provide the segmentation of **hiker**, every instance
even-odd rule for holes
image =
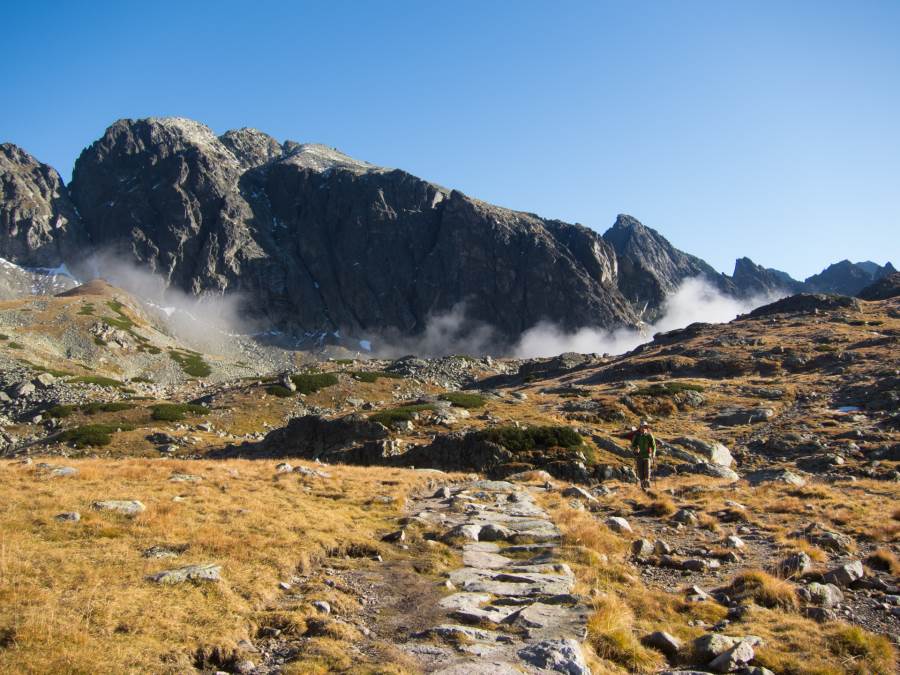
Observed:
[[[649,424],[646,420],[642,420],[637,431],[632,438],[631,445],[632,450],[636,453],[636,464],[637,472],[641,487],[646,492],[650,487],[650,483],[652,463],[656,454],[656,441],[650,429]]]

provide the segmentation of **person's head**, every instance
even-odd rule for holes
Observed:
[[[648,421],[646,420],[641,420],[639,428],[639,431],[644,432],[646,432],[650,430],[650,426]]]

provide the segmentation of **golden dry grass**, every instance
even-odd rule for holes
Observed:
[[[749,600],[761,606],[769,608],[779,608],[787,610],[796,610],[798,606],[798,601],[795,588],[791,583],[773,576],[761,570],[747,570],[735,576],[730,586],[730,593],[740,600]]]
[[[900,576],[900,559],[893,551],[883,548],[874,551],[868,558],[866,562],[869,566],[876,569],[888,571],[891,575]]]
[[[5,462],[0,467],[0,673],[152,673],[184,672],[189,654],[201,647],[231,651],[240,639],[252,637],[257,612],[279,597],[278,582],[314,569],[323,558],[356,546],[379,550],[378,534],[389,528],[408,490],[427,481],[426,474],[392,469],[329,467],[333,478],[309,480],[294,474],[274,475],[274,462],[188,462],[133,460],[110,462],[85,460],[65,462],[80,471],[76,477],[45,479],[29,467]],[[222,566],[222,582],[159,587],[146,577],[159,570],[195,563],[214,563]],[[135,518],[90,510],[91,502],[103,499],[140,499],[148,510]],[[153,545],[188,545],[181,557],[160,560],[143,558],[141,552]],[[170,482],[172,472],[194,473],[204,479],[197,483]],[[58,522],[53,517],[62,511],[80,511],[81,522]],[[324,630],[319,639],[340,640],[343,636]],[[378,494],[396,498],[389,503],[371,499]],[[294,619],[302,626],[303,614]]]

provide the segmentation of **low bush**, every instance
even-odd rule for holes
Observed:
[[[636,396],[650,396],[654,397],[665,396],[671,396],[686,391],[691,391],[700,392],[704,391],[704,387],[696,384],[683,382],[667,382],[660,384],[653,384],[647,387],[640,388],[632,394]]]
[[[441,395],[439,399],[450,402],[454,406],[462,408],[470,409],[483,407],[486,402],[483,396],[479,394],[462,392],[450,392]]]
[[[292,396],[296,393],[286,387],[277,383],[277,385],[272,385],[266,388],[266,393],[270,395],[283,398],[287,398]]]
[[[68,443],[77,448],[90,447],[96,447],[108,445],[111,441],[111,435],[118,431],[129,431],[134,428],[129,425],[103,424],[93,424],[73,428],[62,432],[57,438],[62,442]]]
[[[392,409],[377,412],[371,415],[370,419],[383,425],[389,427],[395,422],[412,421],[414,413],[433,410],[433,404],[413,404]]]
[[[54,418],[64,418],[70,416],[77,406],[69,405],[59,404],[52,407],[47,411],[47,415]]]
[[[357,380],[368,383],[374,383],[380,378],[402,379],[403,376],[398,374],[382,371],[354,371],[350,374]]]
[[[171,350],[169,352],[170,358],[177,363],[186,374],[195,377],[205,377],[211,374],[211,368],[204,360],[201,354],[194,352]]]
[[[544,450],[555,447],[570,449],[580,448],[583,444],[583,439],[572,428],[564,426],[542,426],[526,428],[520,428],[512,426],[493,427],[478,433],[482,440],[492,442],[502,446],[513,452],[525,452],[535,450]]]
[[[336,385],[338,381],[337,375],[333,373],[303,373],[290,376],[291,380],[297,388],[297,392],[309,395],[327,387]]]
[[[103,387],[114,388],[120,388],[124,386],[123,382],[108,377],[91,375],[89,376],[77,376],[70,379],[69,381],[73,383],[78,383],[91,384]]]
[[[87,415],[91,415],[102,412],[118,412],[135,408],[134,404],[122,401],[115,402],[95,402],[84,405],[78,408]]]
[[[24,345],[18,342],[14,341],[11,341],[7,343],[7,347],[10,349],[14,349],[18,350],[20,349],[24,349]]]
[[[151,407],[151,418],[158,421],[180,421],[184,420],[186,415],[196,415],[208,413],[209,411],[206,407],[196,404],[159,404]]]

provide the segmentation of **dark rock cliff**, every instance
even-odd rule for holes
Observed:
[[[22,266],[56,267],[62,260],[74,255],[85,242],[78,215],[58,173],[51,167],[38,161],[19,147],[8,143],[0,144],[0,257]]]
[[[467,318],[491,324],[502,338],[511,339],[542,319],[571,330],[584,325],[619,326],[635,324],[636,316],[616,286],[616,257],[610,246],[591,229],[492,206],[400,171],[373,166],[321,145],[281,143],[257,131],[245,129],[217,137],[209,128],[188,119],[119,120],[76,163],[71,190],[94,246],[116,248],[165,277],[168,283],[191,293],[241,291],[251,300],[247,306],[282,328],[306,331],[344,331],[361,334],[392,329],[408,335],[422,330],[430,315],[446,312],[464,302]]]

